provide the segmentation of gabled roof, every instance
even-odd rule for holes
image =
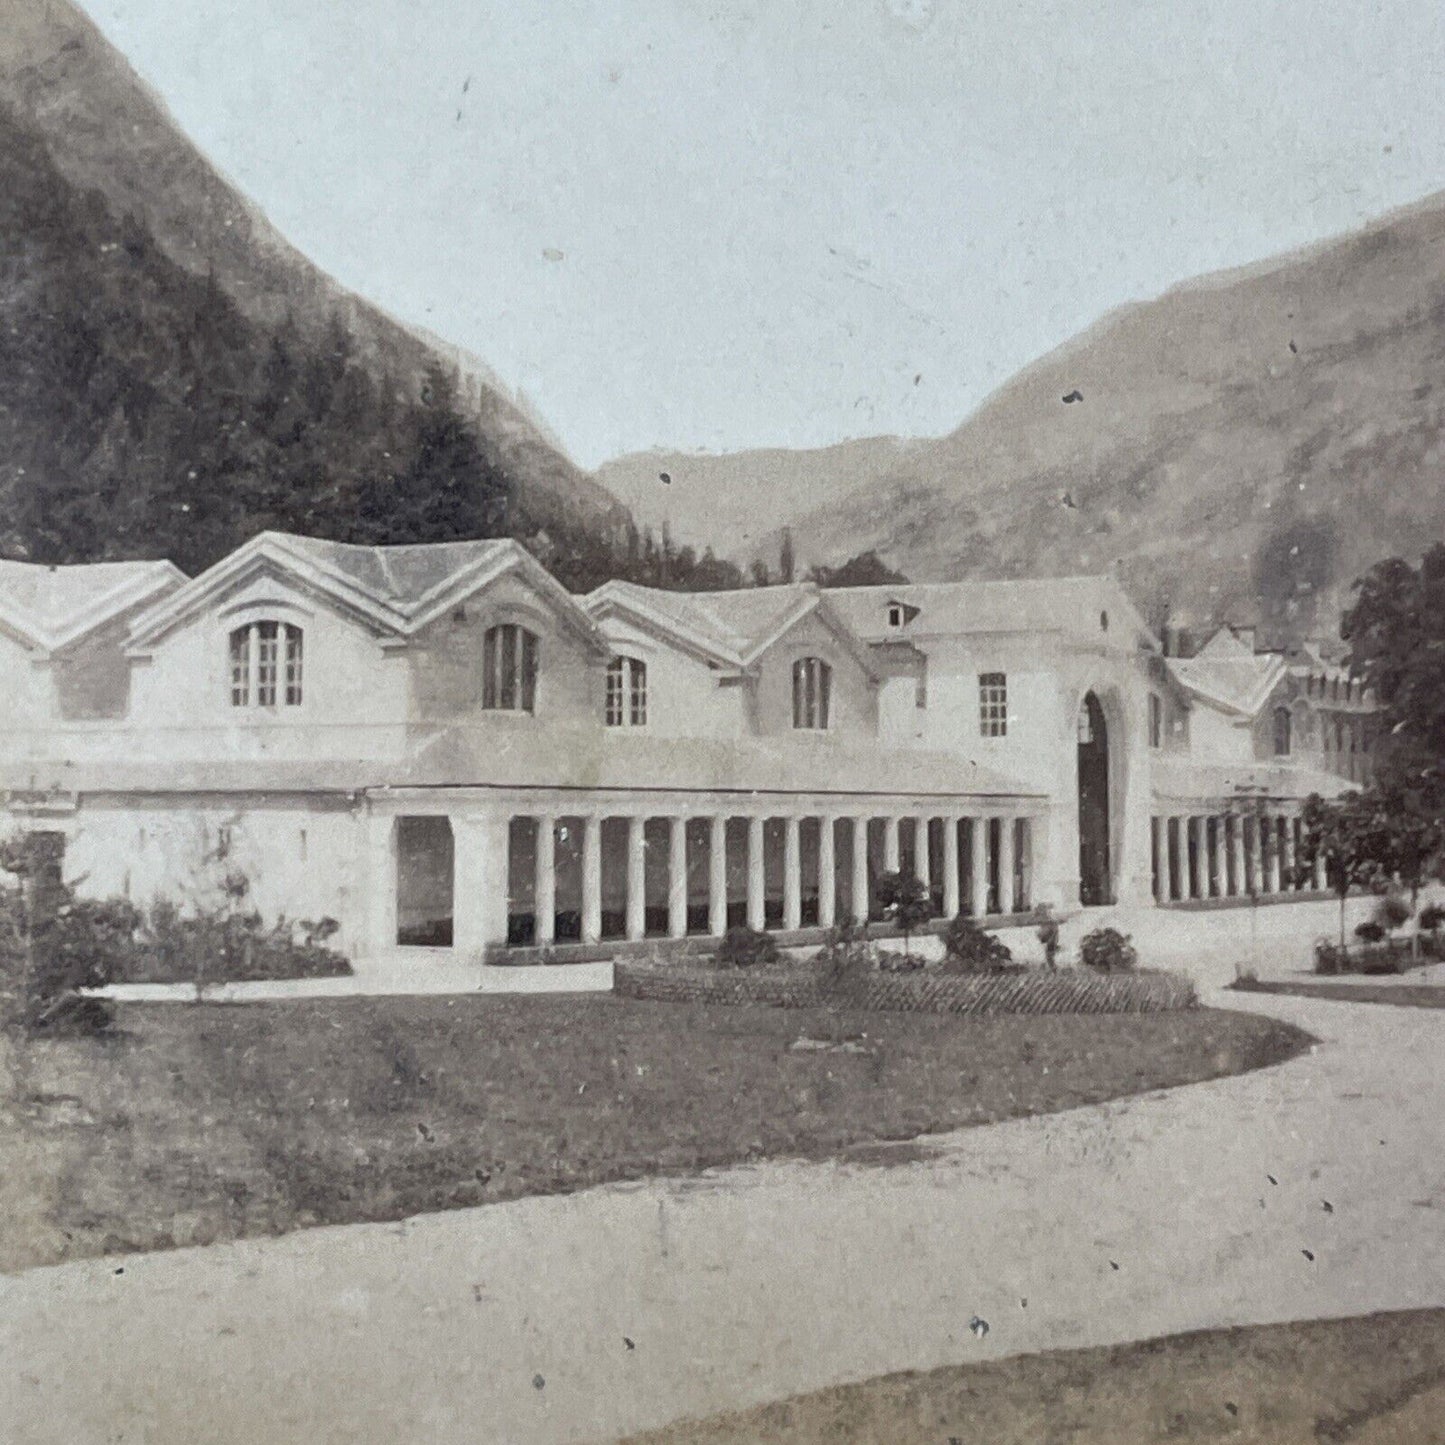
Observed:
[[[1287,670],[1283,660],[1276,654],[1249,654],[1235,657],[1196,657],[1188,659],[1168,659],[1169,668],[1189,693],[1215,707],[1242,717],[1254,717],[1266,703]]]
[[[596,620],[620,614],[645,624],[724,667],[746,669],[806,617],[816,616],[829,627],[870,676],[876,672],[866,650],[826,595],[808,583],[701,593],[673,592],[621,581],[609,581],[587,596],[583,604]]]
[[[186,582],[185,574],[168,561],[114,562],[58,566],[0,559],[0,626],[12,632],[26,645],[49,653],[74,643],[118,615]]]
[[[409,638],[450,608],[512,571],[523,576],[565,622],[599,650],[604,645],[589,615],[534,557],[511,538],[393,546],[363,546],[267,531],[256,536],[137,619],[132,638],[133,648],[146,649],[220,595],[257,573],[272,569],[362,621],[383,637]]]
[[[1108,613],[1111,628],[1130,629],[1156,648],[1159,644],[1117,580],[1109,574],[1049,579],[1000,579],[826,589],[824,594],[854,633],[869,642],[880,642],[899,634],[887,621],[888,606],[895,602],[917,610],[906,626],[910,638],[1032,631],[1073,633],[1096,641],[1102,634],[1101,615]]]

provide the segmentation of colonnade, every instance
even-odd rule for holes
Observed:
[[[1296,864],[1304,858],[1302,818],[1296,813],[1265,809],[1247,812],[1233,811],[1155,815],[1151,820],[1154,898],[1161,903],[1213,899],[1285,895],[1302,891],[1325,889],[1324,860],[1316,859],[1306,876]]]
[[[506,834],[512,847],[523,836],[531,854],[531,876],[520,888],[515,865],[506,870],[513,893],[531,893],[508,901],[514,931],[518,916],[530,916],[527,941],[543,945],[557,941],[559,917],[568,919],[569,935],[587,943],[654,936],[722,935],[732,923],[791,931],[807,926],[831,928],[845,916],[864,922],[876,912],[878,876],[906,869],[920,878],[939,916],[1013,914],[1031,908],[1035,830],[1032,817],[1011,814],[909,813],[867,814],[602,813],[513,815]],[[573,879],[580,870],[580,907],[571,907],[579,889],[571,885],[568,909],[558,910],[563,850]],[[604,910],[604,858],[611,881]]]

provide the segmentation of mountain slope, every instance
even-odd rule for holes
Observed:
[[[1264,265],[1184,285],[1150,302],[1123,308],[1008,382],[949,437],[906,445],[856,443],[852,455],[881,460],[872,474],[817,497],[816,462],[827,453],[768,454],[768,505],[793,493],[796,475],[815,496],[789,519],[801,561],[829,561],[874,547],[918,581],[977,573],[1045,575],[1116,567],[1145,606],[1190,622],[1253,614],[1276,635],[1329,624],[1352,579],[1382,555],[1415,553],[1445,533],[1445,197],[1435,197],[1345,238]],[[753,453],[726,458],[731,475],[747,476]],[[776,546],[752,541],[734,551],[771,556]],[[702,477],[715,458],[692,467]]]
[[[462,393],[498,464],[515,484],[531,515],[543,525],[605,526],[622,524],[626,517],[613,499],[553,445],[517,404],[502,392],[482,363],[447,348],[440,354],[426,339],[340,287],[286,242],[252,204],[226,183],[182,134],[162,104],[70,0],[0,0],[0,101],[18,126],[41,143],[57,169],[77,192],[97,192],[117,217],[134,216],[164,255],[195,276],[213,275],[217,286],[247,319],[269,329],[291,318],[306,340],[323,342],[333,317],[341,317],[359,359],[376,379],[392,378],[414,394],[427,365],[439,360],[462,371]]]

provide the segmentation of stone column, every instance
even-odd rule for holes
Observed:
[[[1015,820],[1009,816],[1000,819],[999,836],[999,907],[1002,915],[1011,915],[1016,912],[1015,865]]]
[[[923,883],[926,890],[931,889],[931,864],[929,846],[929,820],[925,815],[914,818],[914,872],[919,881]]]
[[[971,880],[972,888],[971,911],[974,917],[984,917],[988,909],[988,850],[989,818],[978,815],[971,820]]]
[[[1189,880],[1188,895],[1192,900],[1206,896],[1205,875],[1207,867],[1207,842],[1204,831],[1204,819],[1197,815],[1190,815],[1187,825],[1188,876]]]
[[[555,940],[556,891],[555,838],[555,819],[548,815],[537,818],[537,829],[534,890],[534,937],[538,945],[548,945]]]
[[[884,871],[889,872],[897,872],[900,865],[900,818],[890,815],[884,821]]]
[[[855,922],[867,923],[870,911],[868,856],[868,819],[866,815],[852,817],[852,906]]]
[[[367,915],[364,939],[358,953],[368,956],[386,955],[398,947],[398,896],[399,886],[396,844],[396,819],[389,815],[370,815],[364,819],[362,842],[364,862],[363,875],[367,882]]]
[[[1265,891],[1271,895],[1280,892],[1280,858],[1278,818],[1272,814],[1264,819],[1263,844],[1265,864]]]
[[[1294,818],[1284,817],[1281,821],[1281,848],[1283,873],[1282,887],[1285,892],[1296,892],[1298,886],[1294,876],[1295,854]]]
[[[601,932],[601,816],[593,813],[584,819],[582,866],[582,917],[581,924],[582,942],[589,944],[600,942]]]
[[[1016,901],[1019,911],[1028,911],[1034,907],[1034,860],[1035,820],[1031,817],[1018,820],[1019,853],[1018,858],[1020,891]]]
[[[1153,817],[1151,821],[1153,866],[1155,881],[1154,894],[1156,903],[1167,902],[1169,895],[1168,820],[1164,817]]]
[[[1246,892],[1244,820],[1240,814],[1229,814],[1227,819],[1232,862],[1233,897],[1243,896]]]
[[[508,817],[483,815],[452,817],[454,875],[453,880],[453,930],[454,952],[459,962],[481,964],[489,947],[505,945],[508,935]]]
[[[686,850],[686,818],[681,816],[669,817],[669,861],[668,934],[673,939],[686,937],[687,928],[688,880]]]
[[[801,927],[801,867],[800,820],[797,815],[788,815],[784,821],[784,878],[783,929],[796,930]]]
[[[943,909],[945,918],[952,919],[960,912],[960,864],[958,840],[958,819],[946,815],[943,821],[944,826],[943,849]]]
[[[749,817],[748,825],[747,925],[750,929],[763,930],[765,922],[764,819],[760,817]]]
[[[1328,886],[1327,868],[1325,854],[1321,851],[1315,854],[1313,883],[1316,891],[1323,892],[1327,890]]]
[[[628,816],[627,821],[626,877],[626,938],[635,941],[645,937],[645,819],[640,816]]]
[[[1209,896],[1216,899],[1224,895],[1223,881],[1224,843],[1222,818],[1218,814],[1210,816],[1206,823],[1206,838],[1208,846],[1208,870]]]
[[[727,819],[725,815],[713,815],[710,820],[709,859],[709,933],[720,937],[727,930],[727,875],[726,830]]]
[[[826,930],[835,926],[836,920],[837,889],[836,882],[835,819],[825,814],[819,820],[818,875],[818,925]]]

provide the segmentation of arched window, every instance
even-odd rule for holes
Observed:
[[[279,701],[288,706],[299,706],[303,700],[303,629],[293,624],[268,620],[255,622],[232,630],[229,637],[230,693],[232,706],[276,707]]]
[[[1275,709],[1273,714],[1274,752],[1276,756],[1289,756],[1292,749],[1292,718],[1288,708],[1282,706]]]
[[[630,726],[639,727],[647,725],[647,669],[645,661],[630,657],[617,657],[610,662],[607,669],[606,690],[606,725],[612,727]]]
[[[815,656],[796,660],[793,665],[793,726],[798,729],[826,730],[829,726],[831,683],[831,669],[827,663]]]
[[[514,622],[492,626],[484,633],[483,684],[483,708],[487,710],[516,711],[530,713],[534,712],[537,671],[538,639],[531,631]]]

